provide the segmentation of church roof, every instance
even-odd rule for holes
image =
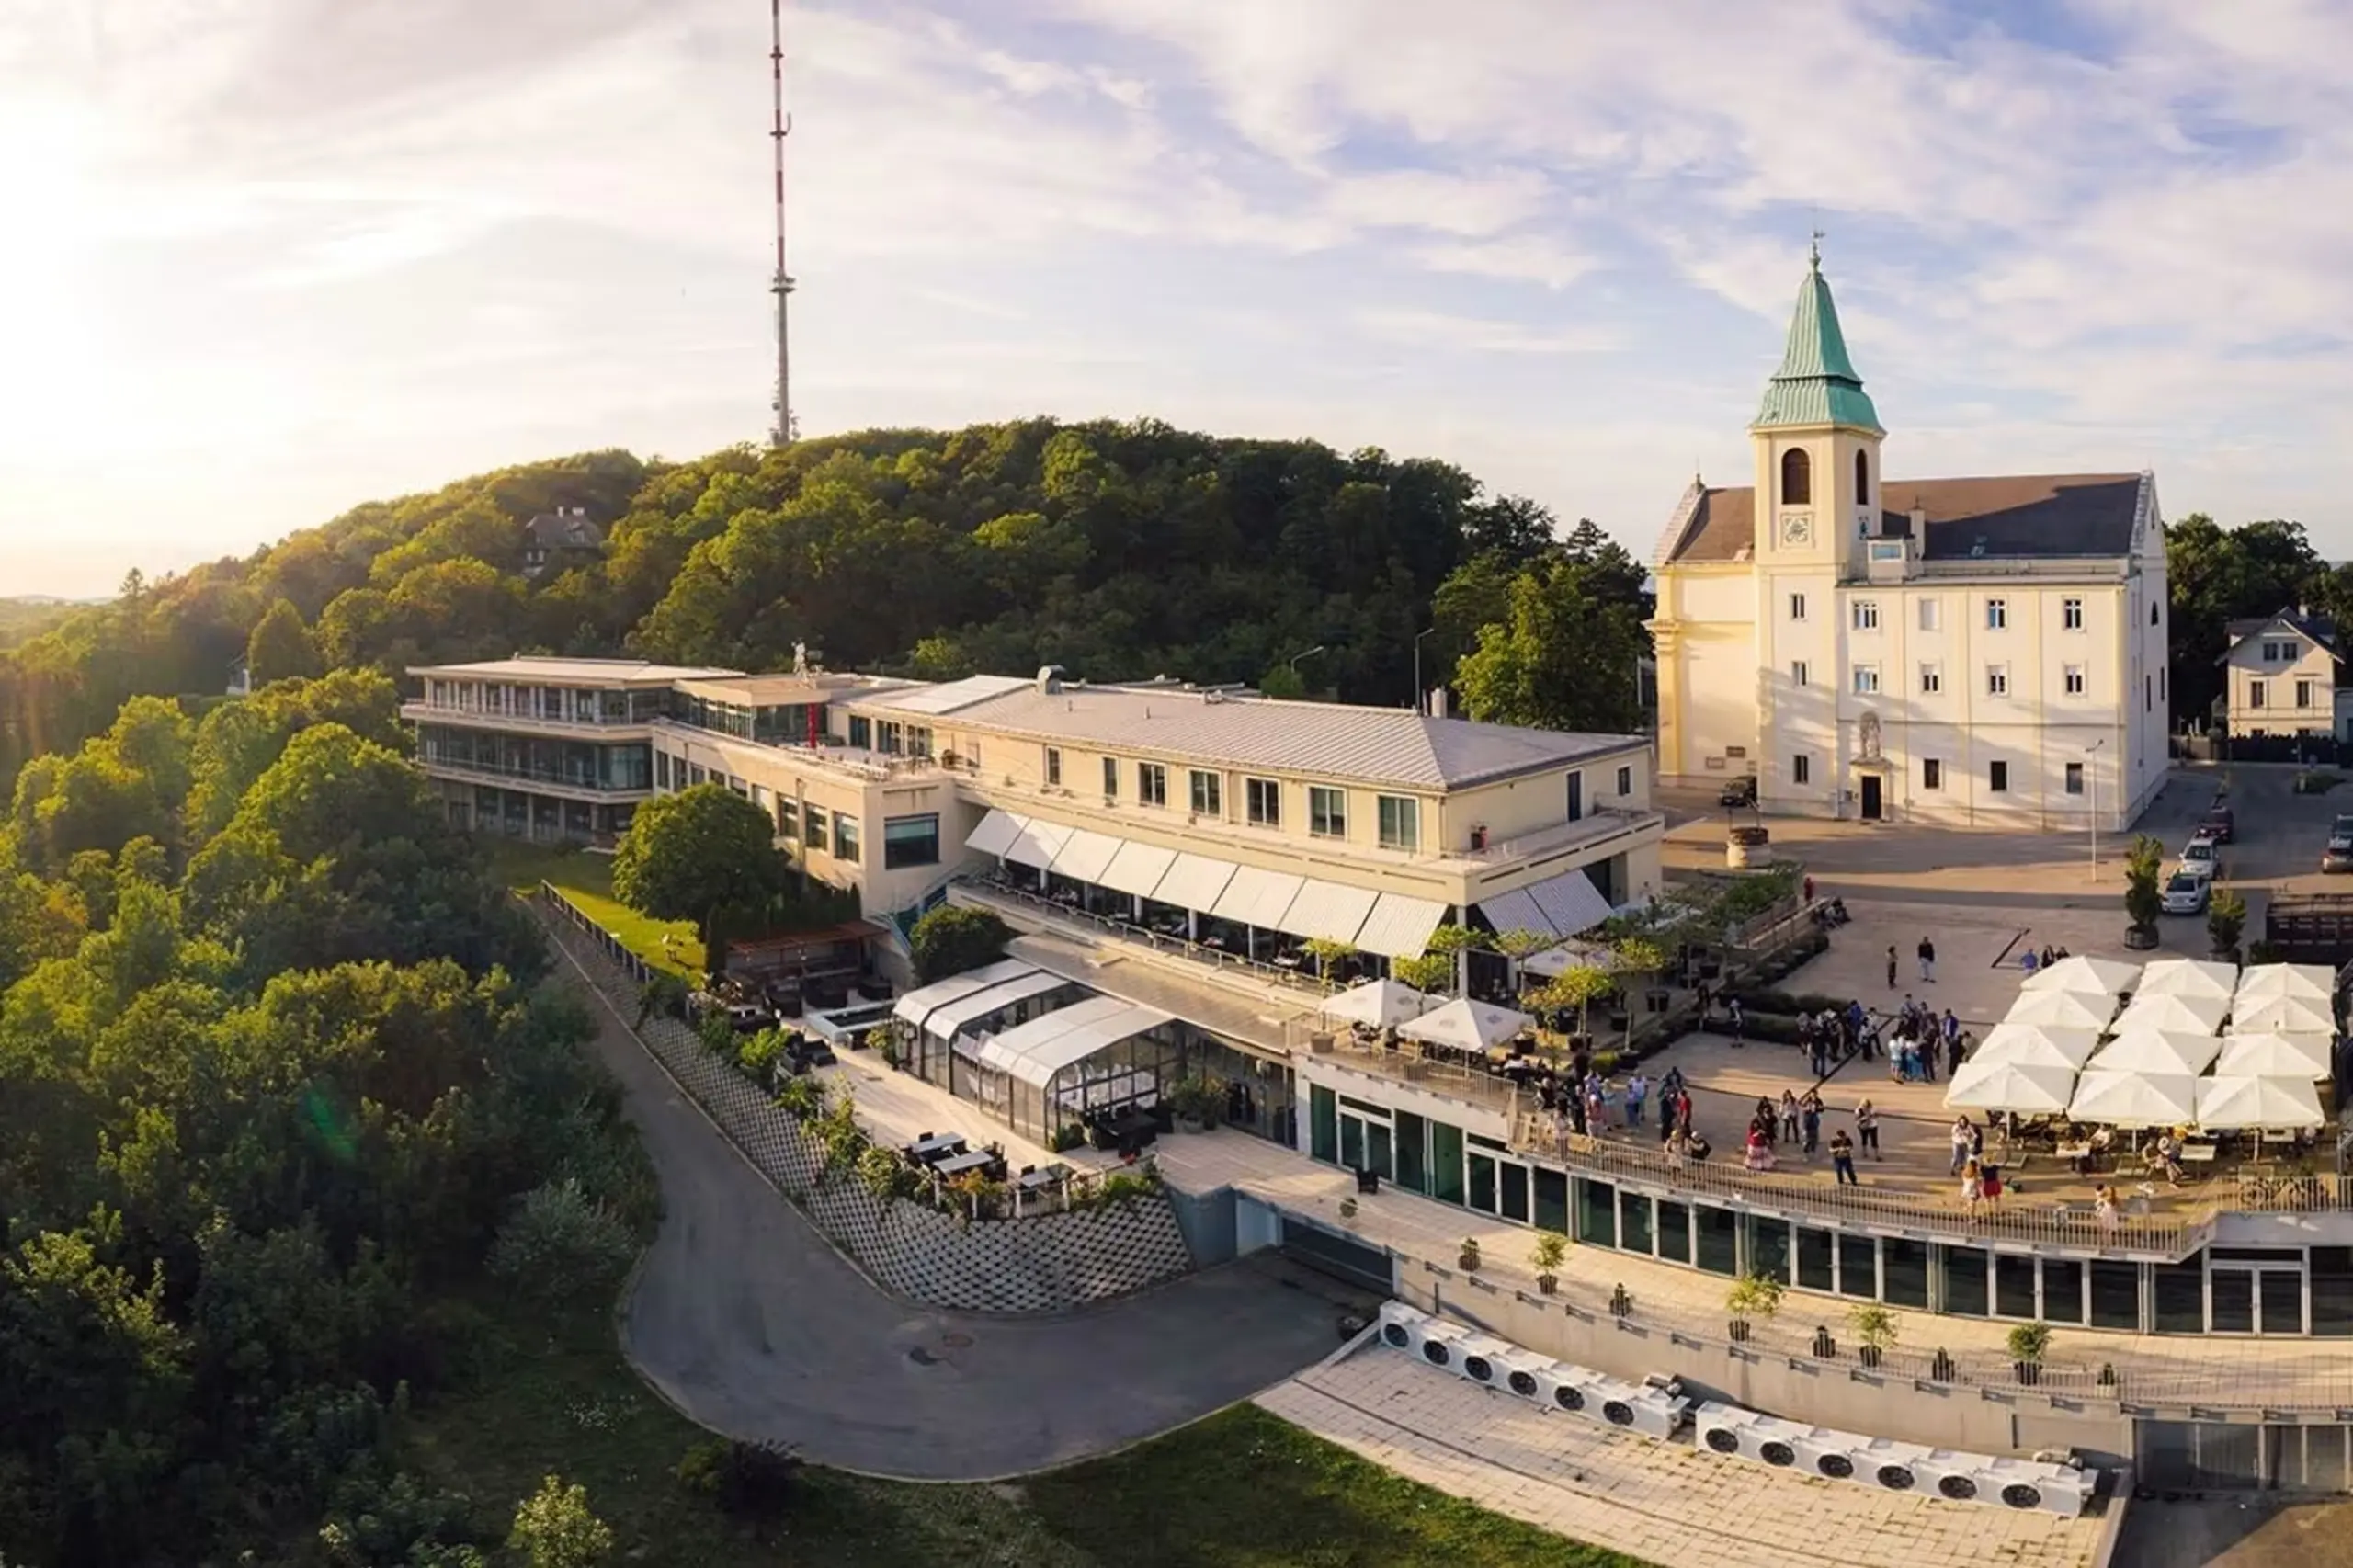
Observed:
[[[1981,477],[1882,483],[1881,494],[1883,531],[1891,537],[1907,536],[1913,509],[1924,511],[1923,560],[2124,558],[2131,556],[2142,481],[2140,474],[2100,474]],[[1706,488],[1665,561],[1675,564],[1740,562],[1753,558],[1756,537],[1754,487]]]
[[[1752,429],[1833,425],[1882,433],[1873,404],[1848,354],[1831,292],[1820,271],[1818,245],[1811,254],[1808,275],[1801,284],[1782,361],[1768,384]]]

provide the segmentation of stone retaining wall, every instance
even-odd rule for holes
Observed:
[[[822,1183],[822,1155],[813,1139],[757,1086],[715,1057],[690,1028],[676,1018],[654,1017],[632,1033],[765,1176],[887,1290],[928,1306],[981,1312],[1035,1313],[1067,1310],[1163,1283],[1190,1271],[1194,1261],[1167,1198],[1157,1193],[1138,1196],[1106,1207],[969,1223],[915,1201],[881,1199],[851,1176]],[[637,1017],[639,982],[608,949],[611,938],[584,923],[574,909],[543,899],[536,906],[551,937],[627,1021]]]

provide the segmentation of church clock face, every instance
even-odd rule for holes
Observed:
[[[1810,514],[1800,512],[1784,513],[1780,519],[1780,540],[1783,546],[1804,547],[1811,543],[1813,532]]]

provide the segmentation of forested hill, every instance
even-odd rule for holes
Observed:
[[[1149,421],[1067,425],[1041,419],[951,431],[878,430],[809,440],[779,454],[736,448],[683,464],[603,451],[502,471],[396,501],[370,503],[254,554],[149,583],[133,574],[118,601],[81,610],[0,660],[0,768],[102,731],[128,696],[218,692],[252,640],[258,678],[351,666],[504,656],[527,648],[767,667],[804,641],[832,666],[944,677],[1058,663],[1093,678],[1292,681],[1356,700],[1409,701],[1415,643],[1449,573],[1480,563],[1425,656],[1435,679],[1503,607],[1510,575],[1552,545],[1553,519],[1529,501],[1494,496],[1455,466],[1366,450],[1345,456],[1315,443],[1221,439]],[[611,531],[605,558],[534,585],[523,578],[524,524],[537,512],[577,506]],[[1631,604],[1641,574],[1610,546],[1611,580]],[[1588,528],[1579,537],[1588,555],[1605,543]]]

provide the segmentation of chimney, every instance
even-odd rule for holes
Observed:
[[[1909,534],[1915,545],[1925,545],[1926,507],[1916,503],[1909,509],[1908,519]]]
[[[1040,694],[1053,695],[1061,692],[1065,673],[1063,667],[1058,665],[1049,665],[1039,667],[1035,678],[1036,689]]]

